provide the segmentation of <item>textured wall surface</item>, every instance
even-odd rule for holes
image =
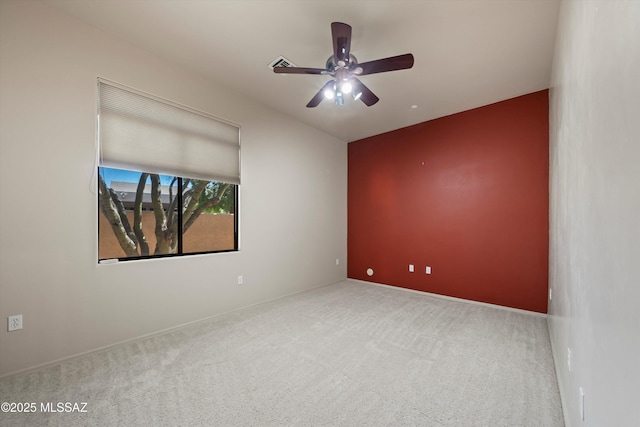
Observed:
[[[348,204],[348,277],[522,309],[546,313],[548,273],[548,91],[545,90],[362,140],[349,143]],[[426,266],[432,267],[432,274],[426,275]],[[372,277],[365,273],[370,267],[374,272]],[[409,264],[413,264],[415,271],[409,272]]]
[[[552,297],[549,308],[549,326],[567,426],[637,426],[640,415],[638,384],[640,379],[640,174],[640,1],[565,1],[562,6],[554,64],[550,114],[550,283]],[[580,410],[580,387],[584,393],[584,422]],[[571,349],[571,364],[569,368],[568,349]]]
[[[72,18],[39,1],[0,1],[0,117],[0,320],[19,313],[24,316],[24,330],[8,333],[5,327],[0,328],[0,376],[195,321],[238,308],[346,278],[346,224],[347,148],[344,142],[260,106],[245,97]],[[236,252],[102,265],[97,264],[97,231],[98,219],[95,175],[96,79],[100,76],[237,123],[242,127],[242,184],[240,190],[240,252]],[[237,275],[244,275],[244,286],[237,286]]]

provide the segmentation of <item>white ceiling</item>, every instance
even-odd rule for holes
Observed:
[[[559,0],[127,0],[45,0],[50,4],[71,15],[124,39],[130,43],[174,62],[249,96],[259,102],[346,141],[351,141],[540,90],[549,88],[559,4]],[[360,63],[409,52],[415,56],[413,69],[364,76],[360,78],[381,100],[372,107],[349,100],[339,106],[325,100],[316,108],[305,108],[306,104],[327,80],[328,76],[310,75],[277,75],[267,66],[281,54],[298,66],[323,68],[332,51],[330,24],[334,21],[346,22],[353,27],[351,50]]]

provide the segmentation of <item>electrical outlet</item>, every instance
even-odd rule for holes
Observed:
[[[431,268],[430,266],[426,266],[425,273],[427,274],[431,274]]]
[[[414,272],[414,266],[413,264],[409,264],[409,272]]]
[[[8,330],[9,332],[22,329],[23,327],[23,322],[22,315],[16,315],[14,316],[9,316],[8,319]]]
[[[238,277],[237,275],[237,284],[239,285],[243,285],[243,276],[239,275]]]

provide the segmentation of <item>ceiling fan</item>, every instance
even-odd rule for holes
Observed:
[[[328,75],[332,77],[309,102],[306,106],[310,108],[315,107],[321,102],[323,98],[334,99],[336,104],[340,105],[344,104],[344,96],[351,94],[354,100],[360,99],[368,106],[374,105],[380,99],[356,77],[372,74],[412,68],[414,61],[413,55],[410,53],[362,63],[358,63],[356,57],[350,53],[351,34],[352,28],[347,24],[340,22],[332,22],[331,27],[333,42],[333,55],[326,61],[326,68],[284,67],[273,67],[274,72],[280,74],[303,74]]]

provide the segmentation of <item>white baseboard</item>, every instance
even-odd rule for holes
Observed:
[[[202,318],[146,334],[85,351],[33,366],[16,371],[10,372],[0,376],[0,380],[19,375],[29,373],[53,366],[72,360],[78,359],[89,355],[132,343],[179,330],[193,325],[206,322],[218,317],[258,305],[266,303],[323,287],[342,282],[347,279],[339,279],[339,280],[321,284],[309,288],[296,291],[280,296],[243,306]]]
[[[503,310],[540,317],[547,318],[547,314],[526,310],[509,307],[488,303],[465,299],[416,290],[395,286],[356,279],[349,278],[346,280],[366,284],[397,290],[420,294],[442,299],[459,302],[490,307]]]

